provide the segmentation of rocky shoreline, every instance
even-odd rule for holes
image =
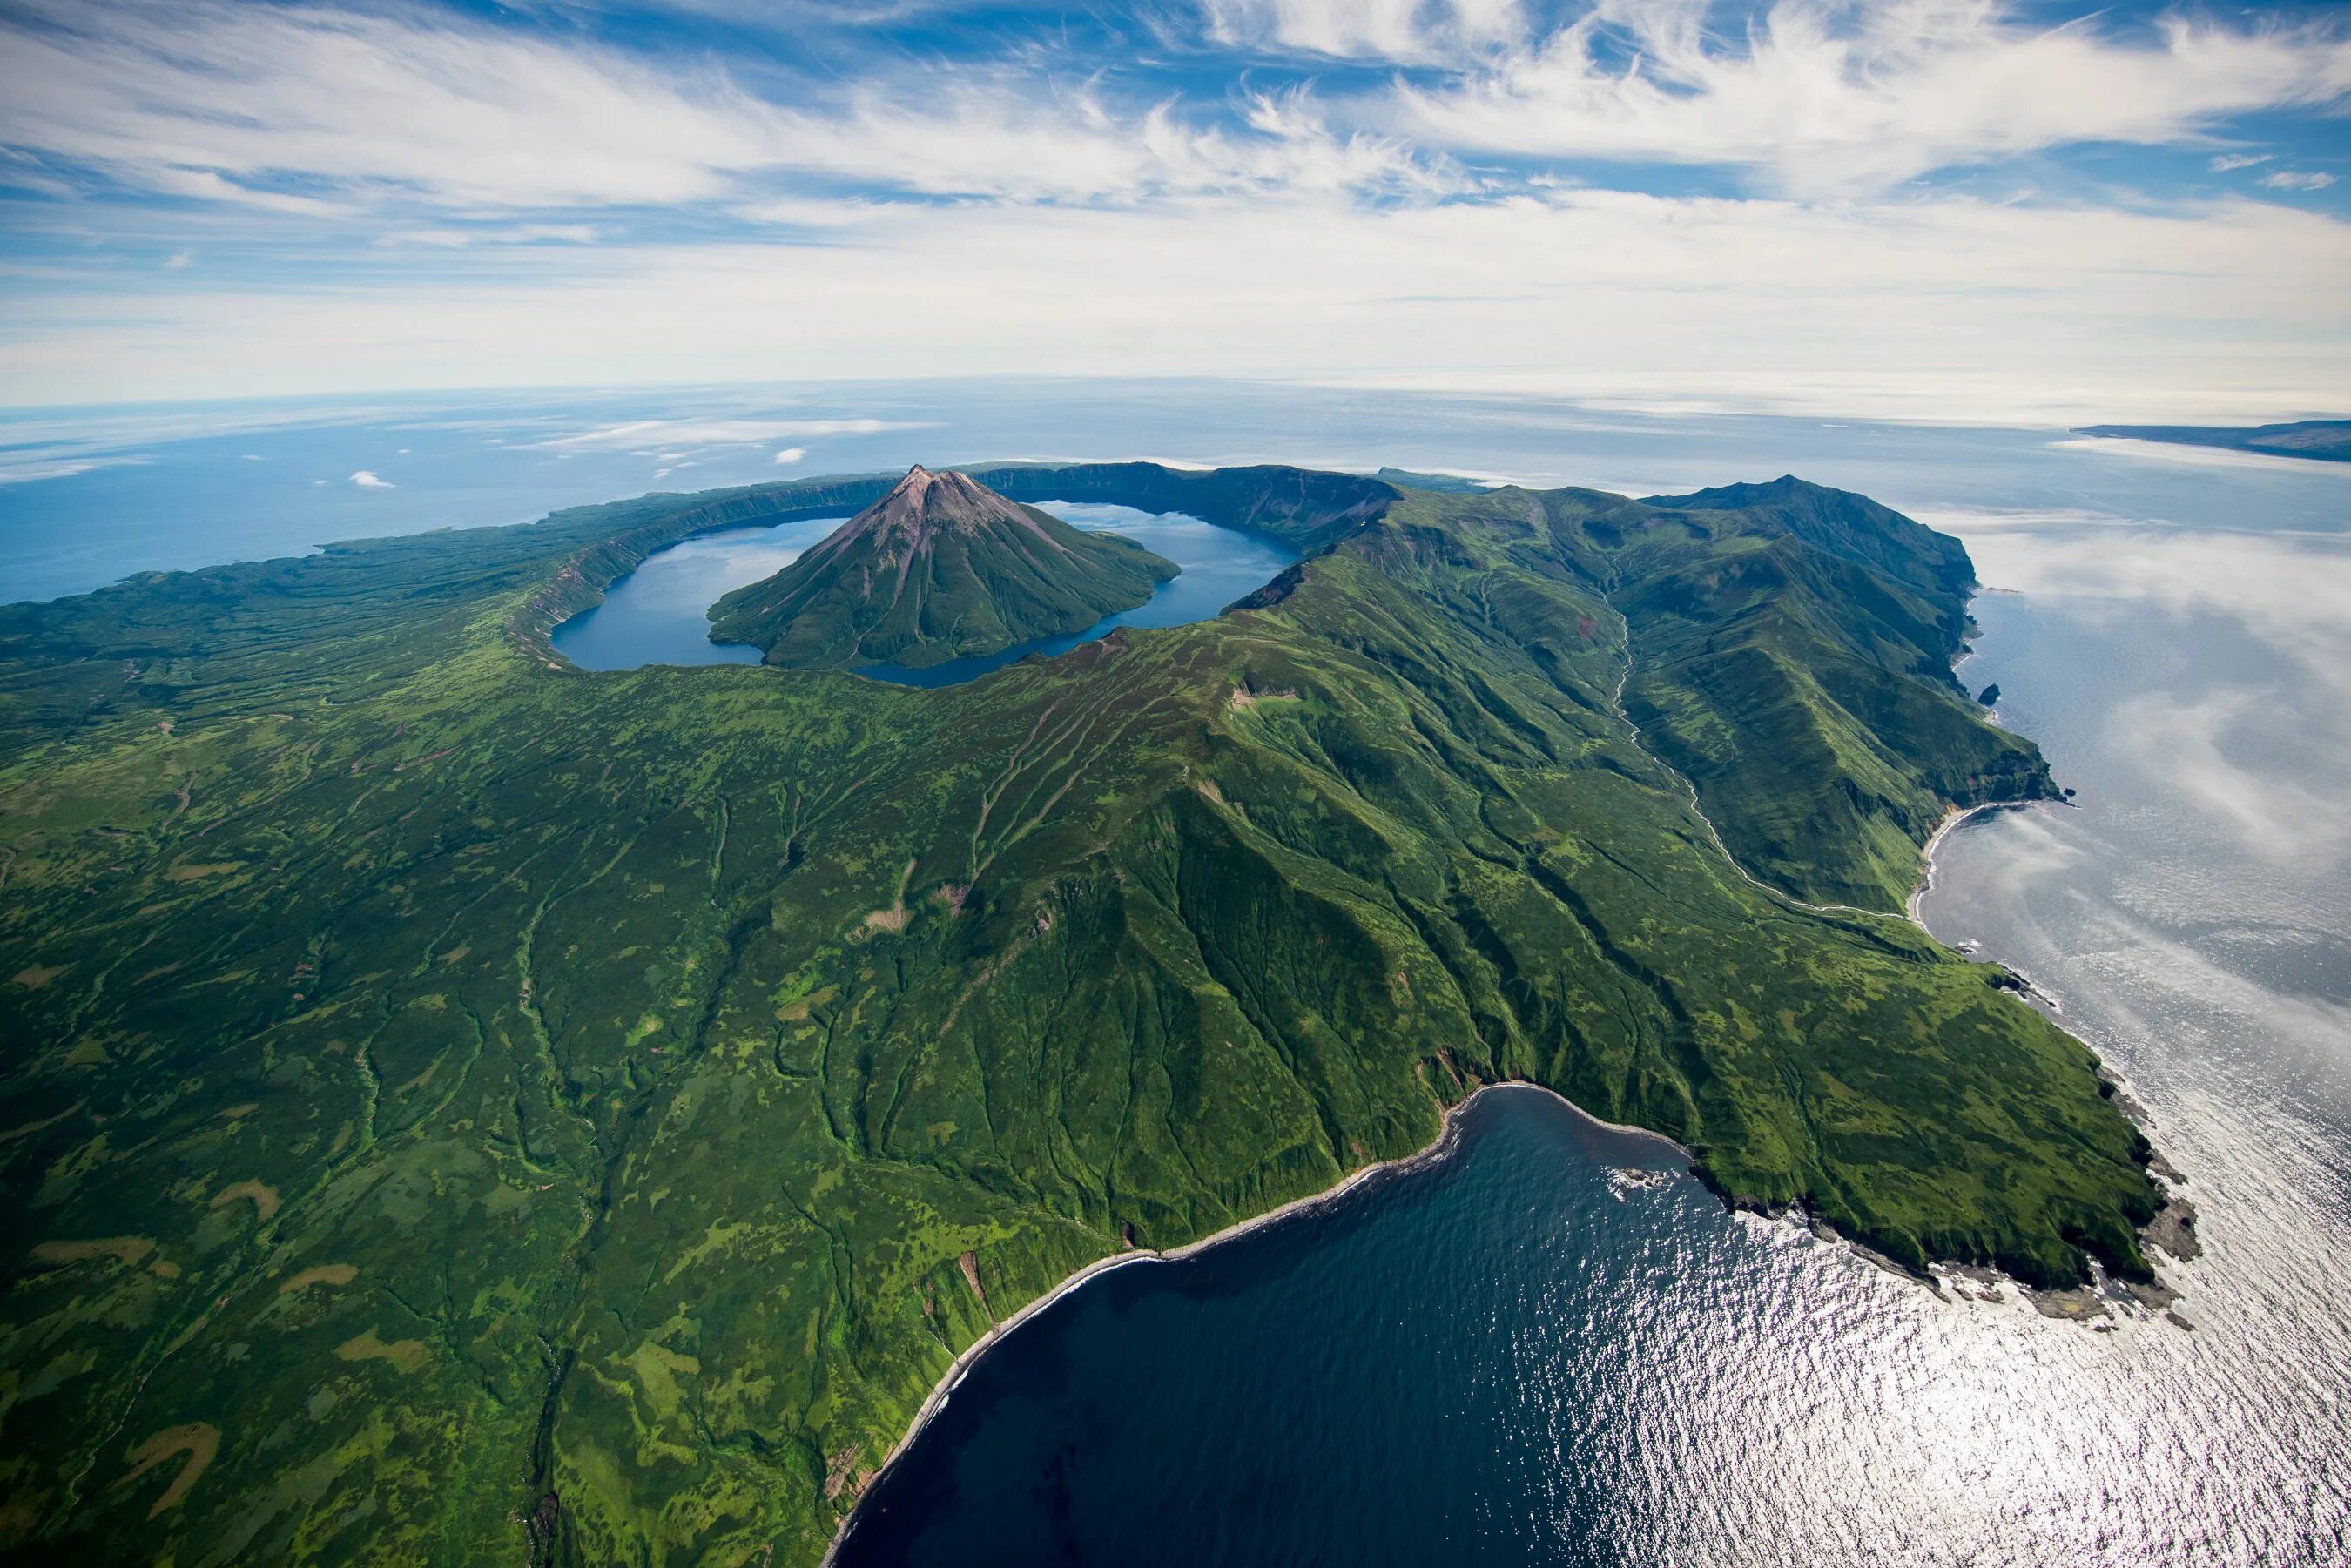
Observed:
[[[2135,1307],[2160,1314],[2175,1326],[2190,1331],[2194,1325],[2176,1309],[2183,1295],[2158,1275],[2145,1283],[2113,1277],[2092,1260],[2090,1282],[2066,1290],[2034,1290],[1996,1270],[1970,1265],[1939,1266],[1938,1273],[1948,1276],[1961,1299],[1999,1300],[2005,1286],[2013,1285],[2043,1317],[2083,1322],[2106,1333],[2116,1329],[2115,1308]],[[2179,1190],[2188,1179],[2151,1147],[2147,1165],[2167,1198],[2164,1207],[2137,1230],[2143,1248],[2156,1249],[2179,1263],[2200,1258],[2203,1250],[2195,1232],[2196,1207]],[[1921,877],[1905,904],[1906,914],[1920,929],[1939,941],[1922,917],[1921,902],[1933,886],[1935,852],[1952,831],[1982,812],[2029,809],[2043,801],[1989,803],[1966,809],[1953,808],[1921,849]],[[1967,941],[1946,944],[1973,958],[1995,964],[2001,976],[1993,982],[2059,1019],[2064,1014],[2063,1003],[2020,971],[1999,960],[1982,959],[1979,944]],[[2102,1058],[2097,1071],[2116,1108],[2146,1134],[2154,1132],[2153,1116]],[[1888,1268],[1908,1274],[1889,1260],[1880,1260],[1856,1244],[1856,1250]],[[1940,1281],[1928,1282],[1941,1295]]]

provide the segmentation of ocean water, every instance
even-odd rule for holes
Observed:
[[[2351,467],[2076,440],[2061,432],[1608,412],[1531,400],[1169,382],[1116,386],[995,382],[318,407],[16,415],[1,423],[0,599],[81,591],[131,570],[299,550],[325,538],[506,521],[647,488],[1008,457],[1154,457],[1419,468],[1651,493],[1790,473],[1866,492],[1965,539],[1987,584],[1968,683],[2001,685],[2001,718],[2042,742],[2075,803],[1978,818],[1947,840],[1921,911],[1932,928],[2025,970],[2126,1081],[2199,1207],[2206,1256],[2168,1269],[2192,1331],[2139,1313],[2099,1330],[2041,1318],[2021,1301],[1941,1300],[1790,1225],[1724,1213],[1655,1141],[1604,1132],[1534,1091],[1500,1091],[1477,1102],[1452,1155],[1179,1263],[1123,1267],[1065,1296],[985,1355],[861,1512],[844,1563],[2332,1563],[2351,1561],[2351,1312],[2337,1275],[2351,1243]]]

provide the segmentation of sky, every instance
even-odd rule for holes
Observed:
[[[2351,5],[2096,6],[1991,0],[1169,0],[1050,7],[996,0],[524,0],[512,5],[0,0],[0,404],[22,407],[488,387],[609,387],[983,375],[1207,376],[1555,394],[1602,403],[1963,421],[2250,420],[2351,413]]]

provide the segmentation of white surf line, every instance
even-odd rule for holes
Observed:
[[[1946,837],[1966,821],[1979,815],[2003,809],[2021,808],[2031,802],[1991,802],[1963,809],[1952,806],[1920,851],[1924,872],[1906,901],[1905,911],[1913,923],[1926,930],[1926,924],[1920,911],[1921,901],[1933,888],[1935,877],[1935,852]]]

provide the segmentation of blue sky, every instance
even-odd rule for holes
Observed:
[[[494,385],[586,386],[987,373],[1221,375],[1552,392],[1604,402],[1959,418],[2246,417],[2351,411],[2351,16],[2346,6],[2083,7],[1977,0],[1162,0],[1089,7],[929,0],[308,5],[0,3],[0,402],[22,405]]]

